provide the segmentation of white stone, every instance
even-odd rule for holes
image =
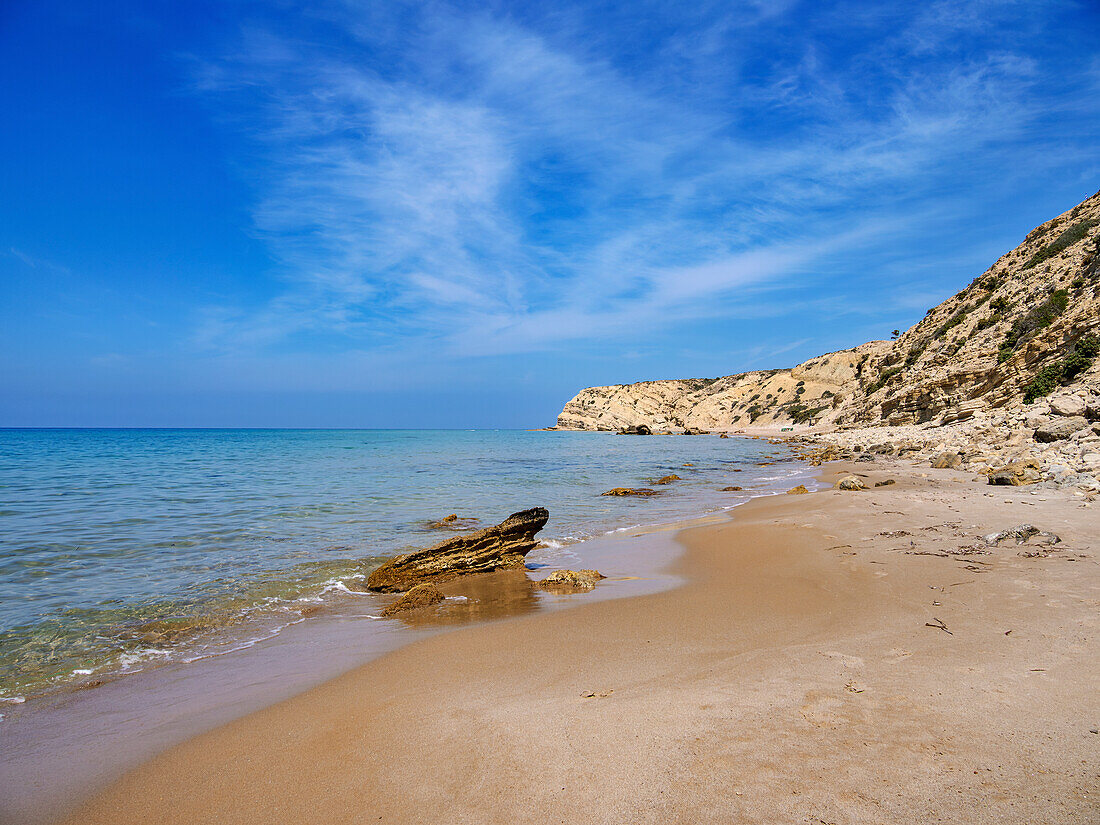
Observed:
[[[1063,395],[1051,399],[1050,403],[1051,411],[1055,414],[1063,416],[1084,416],[1086,409],[1086,403],[1084,398],[1076,395]]]

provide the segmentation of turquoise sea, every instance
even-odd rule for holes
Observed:
[[[301,617],[301,605],[315,603],[389,556],[438,541],[448,534],[427,524],[452,512],[491,525],[515,511],[538,505],[548,507],[552,517],[542,537],[551,551],[621,528],[668,522],[735,505],[750,495],[781,490],[801,469],[782,447],[751,439],[713,437],[627,437],[604,433],[503,431],[311,430],[39,430],[0,430],[0,700],[12,701],[68,682],[131,671],[171,659],[196,655],[234,629],[270,633]],[[611,486],[641,486],[672,472],[683,478],[647,500],[600,497]],[[727,485],[743,486],[746,493],[717,492]]]

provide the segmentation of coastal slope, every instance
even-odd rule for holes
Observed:
[[[660,380],[584,389],[566,404],[556,422],[561,429],[611,430],[643,424],[655,430],[729,430],[752,426],[792,426],[831,429],[876,426],[939,425],[998,410],[1019,410],[1056,391],[1098,393],[1097,337],[1100,331],[1100,199],[1100,192],[1031,231],[1026,238],[958,293],[930,310],[923,319],[894,340],[870,342],[855,348],[819,356],[793,368],[753,372],[716,378]]]

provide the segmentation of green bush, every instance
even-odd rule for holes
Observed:
[[[1054,290],[1044,302],[1015,321],[1006,336],[999,349],[998,358],[999,364],[1009,359],[1021,340],[1038,329],[1049,327],[1056,317],[1064,312],[1068,305],[1068,291],[1064,289]]]
[[[1100,352],[1100,336],[1090,335],[1080,339],[1072,346],[1064,359],[1044,366],[1024,388],[1024,402],[1029,403],[1052,392],[1057,386],[1069,384],[1075,377],[1089,368]]]
[[[759,404],[753,404],[746,410],[750,418],[750,422],[753,422],[763,414],[763,410]]]
[[[826,407],[809,408],[802,404],[797,402],[789,405],[784,410],[794,423],[804,423],[814,418],[823,411]]]
[[[903,371],[904,367],[896,367],[884,371],[880,374],[877,380],[867,389],[866,394],[870,396],[886,385],[890,380]]]
[[[1094,219],[1079,222],[1065,230],[1052,242],[1035,253],[1024,265],[1023,269],[1028,269],[1059,254],[1063,251],[1086,237],[1091,229],[1100,223],[1100,220]]]

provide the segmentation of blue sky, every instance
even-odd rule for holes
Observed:
[[[1100,10],[1094,2],[744,2],[650,3],[80,2],[6,0],[0,17],[0,426],[205,426],[524,427],[550,424],[563,403],[583,386],[667,377],[706,377],[787,364],[903,329],[976,276],[1038,224],[1100,189]]]

